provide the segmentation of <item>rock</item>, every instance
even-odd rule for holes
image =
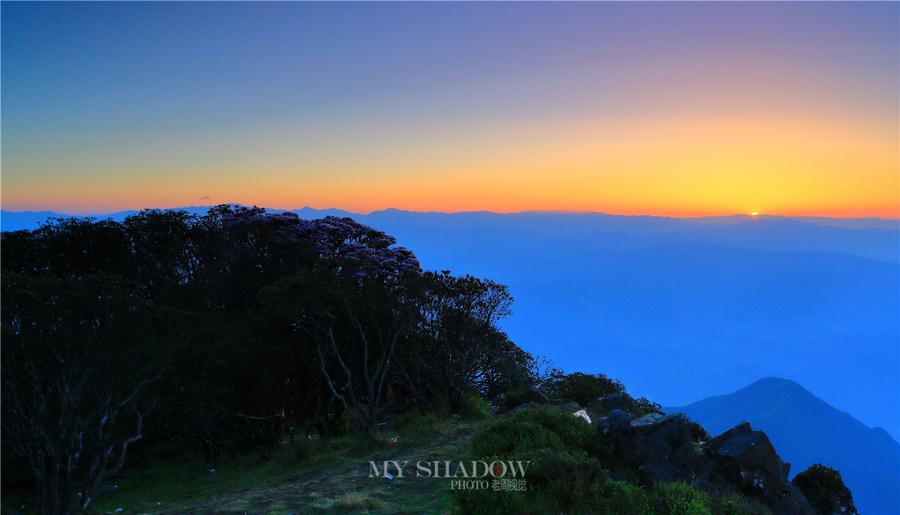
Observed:
[[[812,515],[814,511],[798,487],[788,481],[789,465],[781,460],[765,433],[753,430],[748,424],[744,423],[714,438],[710,437],[702,427],[681,414],[668,415],[653,413],[634,419],[623,410],[616,408],[597,420],[600,433],[597,437],[604,439],[603,446],[615,461],[631,468],[632,472],[641,475],[641,482],[678,481],[737,491],[764,502],[775,515]]]
[[[589,407],[593,410],[604,413],[608,413],[615,409],[621,410],[627,412],[633,411],[634,405],[634,400],[628,393],[620,392],[603,397],[601,397],[592,402]]]
[[[713,468],[710,477],[711,482],[728,484],[748,494],[756,496],[765,501],[776,515],[811,515],[815,513],[799,489],[788,481],[789,465],[781,460],[765,433],[753,430],[749,424],[745,422],[704,443],[703,450],[713,460]]]
[[[780,483],[786,483],[790,465],[783,463],[768,438],[762,431],[755,431],[745,422],[708,441],[704,447],[706,451],[715,456],[732,459],[746,468],[759,469],[772,479]]]
[[[781,496],[774,504],[770,506],[774,515],[816,515],[815,511],[808,502],[801,491],[793,485],[788,485],[787,489],[783,492]]]
[[[599,422],[601,430],[605,433],[611,431],[621,431],[630,428],[630,416],[622,410],[614,409],[609,414],[607,417],[603,417]]]
[[[536,389],[530,388],[523,393],[521,398],[526,402],[532,402],[536,404],[543,405],[550,404],[551,402],[550,398],[542,392]]]
[[[576,411],[576,412],[572,414],[576,417],[580,418],[590,424],[592,423],[592,420],[584,409]]]
[[[651,481],[684,481],[688,482],[705,479],[712,468],[710,461],[699,448],[699,443],[708,436],[703,428],[679,414],[671,415],[664,415],[653,413],[632,421],[625,441],[619,444],[629,460],[639,464],[647,479]]]
[[[554,408],[558,410],[573,413],[583,409],[577,402],[571,401],[554,406]]]
[[[534,388],[529,388],[529,389],[511,394],[504,400],[503,405],[505,409],[515,409],[525,405],[532,406],[551,404],[551,400],[545,394]]]
[[[538,407],[538,406],[539,405],[534,402],[527,402],[517,406],[511,410],[511,413],[516,413],[525,410]]]
[[[664,419],[671,417],[677,417],[677,415],[663,415],[659,413],[650,413],[631,422],[631,427],[640,427],[652,425],[660,422]]]

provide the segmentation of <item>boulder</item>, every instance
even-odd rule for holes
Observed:
[[[584,409],[582,409],[573,413],[574,416],[580,418],[589,424],[593,423],[590,417]]]
[[[689,482],[706,479],[711,469],[710,460],[701,452],[699,443],[708,436],[703,428],[680,414],[668,415],[654,413],[631,421],[627,436],[620,441],[618,446],[625,454],[626,459],[638,464],[647,481],[684,481]]]
[[[526,402],[532,402],[536,404],[543,405],[550,404],[551,402],[550,398],[542,392],[536,389],[530,388],[525,392],[524,396]]]
[[[608,413],[615,409],[621,410],[626,412],[630,412],[633,410],[635,403],[633,398],[625,392],[618,392],[607,396],[601,397],[592,402],[589,407],[595,411],[603,413]]]
[[[573,413],[583,409],[577,402],[571,401],[560,404],[554,406],[554,410],[555,409],[566,412]]]
[[[626,430],[630,427],[630,423],[631,417],[625,412],[619,409],[615,409],[610,412],[608,416],[601,419],[599,423],[601,429],[604,433],[609,432],[614,432]]]
[[[814,511],[798,488],[788,481],[789,465],[781,460],[765,433],[753,430],[749,424],[745,422],[706,442],[703,446],[703,451],[711,458],[713,466],[710,478],[712,482],[730,485],[746,493],[760,498],[766,502],[776,515],[812,515]]]
[[[788,480],[789,465],[783,462],[764,433],[752,429],[749,424],[743,423],[712,439],[701,426],[681,414],[668,415],[653,413],[634,419],[622,409],[612,409],[607,416],[598,419],[599,437],[604,440],[603,447],[610,453],[607,458],[615,463],[623,464],[641,476],[641,482],[650,484],[660,481],[678,481],[707,486],[714,489],[735,490],[764,502],[775,515],[813,515],[814,511],[800,490]]]
[[[631,422],[631,427],[643,427],[653,425],[658,423],[665,419],[679,416],[677,415],[665,415],[658,413],[650,413]]]
[[[531,407],[550,404],[551,400],[543,393],[533,387],[525,390],[509,393],[503,401],[503,407],[506,409],[516,409],[524,406]]]
[[[749,423],[745,422],[706,442],[704,448],[707,452],[721,461],[738,463],[746,469],[758,469],[771,479],[780,483],[786,483],[789,470],[789,466],[780,459],[768,438],[762,431],[753,431]]]

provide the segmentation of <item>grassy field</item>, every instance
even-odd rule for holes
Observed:
[[[456,418],[438,421],[426,417],[407,427],[390,432],[382,431],[367,439],[346,437],[320,440],[308,440],[305,446],[288,441],[266,461],[257,455],[221,459],[213,473],[198,455],[129,468],[116,479],[117,489],[97,500],[96,511],[113,514],[118,509],[125,513],[319,513],[330,512],[377,513],[440,513],[450,511],[450,493],[448,480],[408,477],[391,480],[369,477],[369,460],[458,460],[464,456],[471,434],[481,422]],[[396,434],[402,436],[398,445],[388,445],[387,441]],[[307,437],[295,435],[295,442]]]

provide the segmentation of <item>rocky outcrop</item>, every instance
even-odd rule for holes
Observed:
[[[570,413],[573,413],[582,409],[582,408],[578,403],[573,401],[558,403],[552,406],[552,409]]]
[[[531,388],[525,391],[522,400],[524,402],[530,402],[539,405],[543,405],[550,404],[551,400],[542,392],[536,389]]]
[[[744,493],[763,499],[776,514],[811,514],[815,513],[801,492],[787,478],[791,466],[781,460],[768,438],[762,431],[754,431],[748,423],[744,422],[707,442],[702,446],[704,453],[711,458],[713,465],[709,481],[734,486]]]
[[[664,415],[653,413],[632,421],[627,434],[633,446],[633,459],[640,463],[645,473],[651,475],[650,479],[658,481],[682,481],[691,482],[708,476],[710,467],[708,461],[697,449],[696,443],[706,437],[705,431],[698,425],[679,415]]]
[[[619,392],[607,396],[598,398],[588,406],[590,410],[605,414],[615,409],[621,410],[627,412],[631,412],[635,405],[634,399],[628,394],[624,392]]]
[[[600,437],[614,449],[617,459],[634,464],[644,482],[675,481],[733,489],[764,502],[777,515],[811,515],[815,513],[801,492],[788,479],[789,465],[783,462],[763,432],[754,430],[746,422],[712,439],[702,427],[681,414],[669,415],[653,413],[634,419],[626,410],[615,408],[596,421]],[[599,399],[592,407],[605,407]]]
[[[536,407],[569,413],[595,426],[600,441],[594,450],[613,478],[648,485],[663,482],[685,482],[713,492],[729,494],[736,493],[766,506],[776,515],[811,515],[828,512],[855,513],[851,493],[840,483],[843,490],[834,486],[830,475],[811,477],[803,491],[800,484],[788,480],[790,465],[783,461],[764,432],[755,430],[745,421],[714,437],[701,426],[683,414],[666,414],[659,411],[659,406],[644,399],[636,400],[623,391],[594,399],[585,406],[565,398],[551,400],[538,395],[517,397],[526,402],[512,409],[513,412]],[[807,491],[816,493],[809,500],[803,493]],[[812,506],[829,506],[824,510]]]
[[[630,415],[624,411],[617,409],[615,409],[610,412],[608,416],[600,418],[598,424],[601,432],[605,434],[611,431],[616,432],[621,431],[630,427]]]
[[[540,406],[551,404],[552,401],[542,392],[536,389],[530,388],[510,397],[505,400],[505,409],[509,409],[515,412]]]

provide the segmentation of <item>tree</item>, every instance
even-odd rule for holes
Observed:
[[[164,293],[163,289],[177,290],[179,286],[190,282],[200,265],[194,240],[197,217],[181,211],[142,210],[139,214],[127,217],[122,224],[128,236],[135,266],[129,271],[143,290],[156,295]]]
[[[413,400],[436,407],[462,408],[473,394],[494,400],[506,390],[535,383],[533,359],[509,340],[496,324],[509,313],[512,300],[504,286],[480,279],[422,272],[416,257],[389,235],[343,217],[306,221],[291,213],[270,213],[261,208],[221,205],[202,216],[170,211],[145,210],[120,222],[77,219],[54,220],[36,230],[2,234],[3,312],[2,317],[3,443],[4,485],[22,484],[19,471],[28,470],[43,512],[81,510],[98,495],[138,439],[162,441],[187,449],[201,448],[213,464],[221,452],[269,451],[283,442],[288,426],[314,426],[324,435],[354,426],[368,430],[386,411],[406,409]],[[148,411],[151,397],[160,409]]]
[[[391,237],[346,218],[326,217],[310,231],[320,260],[310,272],[302,272],[280,282],[265,293],[270,309],[289,319],[299,346],[312,349],[319,371],[331,397],[339,404],[339,411],[348,413],[354,423],[364,428],[373,425],[380,413],[399,342],[412,329],[417,313],[411,292],[415,289],[420,271],[418,264],[411,252],[395,245],[396,241]]]
[[[516,345],[501,331],[494,329],[484,338],[482,346],[482,356],[477,365],[479,371],[475,381],[475,390],[483,397],[494,402],[504,396],[507,392],[518,391],[529,388],[536,384],[538,375],[536,363],[533,356]]]
[[[160,373],[156,352],[164,350],[159,323],[151,309],[124,286],[108,275],[90,275],[74,278],[34,277],[5,273],[3,283],[3,413],[2,422],[4,442],[26,465],[34,479],[38,512],[55,514],[87,511],[95,499],[105,491],[107,479],[122,467],[130,446],[143,438],[145,414],[149,407],[141,393]]]
[[[470,276],[455,277],[446,272],[438,273],[428,272],[422,275],[418,296],[419,317],[415,335],[404,348],[403,357],[400,364],[403,384],[421,400],[447,400],[452,410],[460,407],[466,396],[481,393],[493,395],[514,368],[521,364],[527,370],[530,366],[530,355],[513,351],[507,336],[496,327],[499,321],[510,313],[512,298],[504,285]]]

